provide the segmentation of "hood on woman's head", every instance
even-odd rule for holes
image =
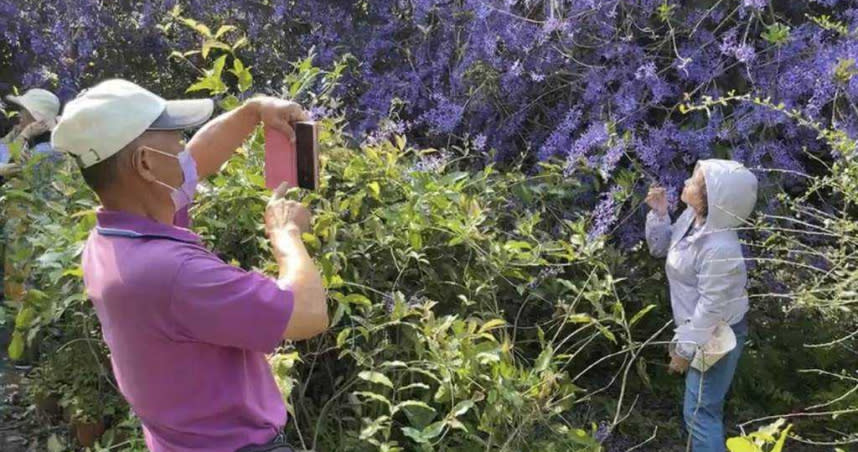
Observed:
[[[756,203],[758,182],[756,176],[741,163],[729,160],[715,159],[708,159],[699,161],[700,168],[703,172],[707,194],[707,205],[708,213],[705,227],[710,230],[717,230],[734,228],[740,225],[750,216]]]

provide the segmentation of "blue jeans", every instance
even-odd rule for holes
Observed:
[[[683,412],[687,431],[691,434],[692,452],[726,452],[726,441],[723,420],[723,412],[726,396],[730,387],[748,332],[748,321],[744,319],[731,326],[736,337],[737,347],[723,357],[704,373],[692,368],[687,372]]]

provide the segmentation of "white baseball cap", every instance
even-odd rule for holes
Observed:
[[[47,90],[35,88],[27,91],[22,96],[8,95],[4,98],[11,103],[18,105],[26,110],[38,121],[43,121],[50,122],[55,120],[60,110],[60,102],[56,95]]]
[[[72,154],[81,168],[90,167],[115,154],[148,130],[179,130],[196,127],[206,122],[212,115],[215,103],[210,99],[180,100],[168,101],[127,80],[114,79],[105,81],[83,92],[65,106],[62,117],[52,133],[52,147],[56,150]]]

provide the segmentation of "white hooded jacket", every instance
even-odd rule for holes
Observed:
[[[649,212],[646,223],[646,238],[651,254],[657,257],[667,257],[666,270],[669,282],[671,302],[680,354],[688,358],[692,357],[695,345],[699,347],[708,342],[720,321],[732,325],[742,320],[748,310],[747,273],[743,255],[736,229],[750,216],[756,202],[757,190],[757,178],[739,162],[711,159],[698,162],[705,178],[708,206],[707,222],[697,231],[687,235],[695,220],[694,210],[688,207],[672,225],[668,216],[661,217],[653,211]]]

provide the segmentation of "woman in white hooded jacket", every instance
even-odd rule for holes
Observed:
[[[726,450],[723,420],[723,407],[747,334],[748,297],[746,292],[747,272],[736,228],[750,216],[756,202],[757,179],[746,167],[734,161],[713,159],[699,161],[692,176],[686,182],[680,199],[689,206],[672,225],[668,214],[664,188],[652,187],[646,201],[651,208],[646,220],[646,238],[651,254],[657,257],[666,257],[666,271],[669,282],[672,311],[676,325],[675,348],[671,352],[670,371],[680,373],[687,372],[683,414],[694,452],[722,452]],[[696,354],[710,340],[718,325],[729,325],[736,337],[736,347],[709,367],[704,372],[689,366]]]

